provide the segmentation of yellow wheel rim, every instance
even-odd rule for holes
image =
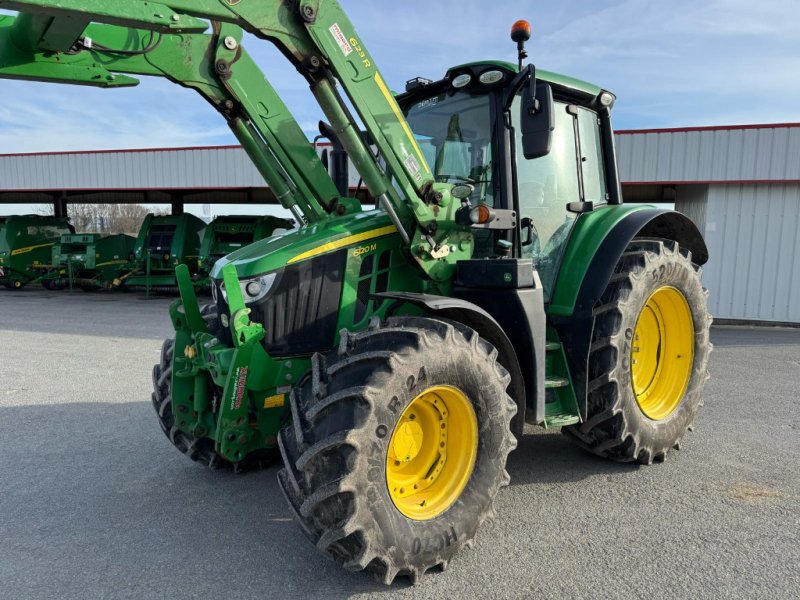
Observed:
[[[392,433],[387,456],[387,484],[392,501],[402,514],[413,520],[429,520],[445,512],[458,498],[469,481],[476,461],[478,444],[478,426],[475,411],[468,397],[459,389],[449,386],[432,386],[416,397],[403,412]]]
[[[691,376],[694,348],[694,329],[691,310],[683,294],[674,287],[665,286],[658,289],[649,297],[637,319],[631,353],[631,373],[633,390],[640,408],[647,417],[654,420],[663,420],[672,414],[680,404],[686,391]]]

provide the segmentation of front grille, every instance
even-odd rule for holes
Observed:
[[[335,335],[342,289],[346,254],[344,250],[288,266],[278,274],[272,290],[256,304],[249,304],[251,321],[262,324],[265,329],[264,347],[273,356],[299,355],[327,351],[332,347]],[[217,293],[220,313],[229,314],[229,309],[221,293]],[[227,331],[224,337],[230,338]]]

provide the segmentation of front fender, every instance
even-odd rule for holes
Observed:
[[[519,439],[522,435],[525,419],[527,404],[536,398],[536,375],[541,381],[543,399],[544,363],[541,358],[541,365],[526,365],[524,372],[521,366],[517,351],[506,333],[494,317],[482,308],[471,302],[458,298],[406,292],[386,292],[374,295],[375,297],[392,300],[401,304],[406,303],[415,306],[433,316],[461,323],[475,330],[482,337],[497,349],[499,362],[511,375],[510,394],[517,404],[517,413],[512,421],[512,431]]]

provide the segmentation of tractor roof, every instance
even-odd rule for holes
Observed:
[[[590,83],[568,76],[544,70],[536,69],[536,77],[557,86],[566,88],[595,97],[602,92],[602,88]],[[506,61],[487,60],[467,63],[452,67],[447,71],[450,73],[460,69],[482,67],[495,67],[506,71],[510,71],[516,74],[519,70],[517,65]]]

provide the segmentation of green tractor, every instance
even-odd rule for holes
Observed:
[[[217,260],[255,241],[262,240],[282,231],[288,231],[294,227],[294,221],[271,216],[236,216],[228,215],[215,218],[206,228],[202,239],[198,261],[198,271],[194,276],[196,290],[210,290],[211,282],[210,274]]]
[[[179,265],[187,265],[192,273],[196,273],[203,231],[206,225],[201,219],[190,214],[174,215],[175,216],[147,214],[141,226],[133,250],[129,255],[125,274],[115,279],[113,283],[115,287],[123,286],[127,289],[161,293],[173,293],[178,289],[175,277],[175,268]]]
[[[0,217],[0,285],[10,289],[19,289],[39,278],[42,272],[43,265],[50,265],[52,249],[63,234],[74,234],[74,229],[66,218],[31,215]]]
[[[316,546],[350,570],[369,570],[388,584],[400,573],[416,581],[430,568],[443,567],[463,548],[471,545],[481,524],[492,515],[497,492],[511,481],[505,463],[526,423],[559,428],[580,447],[611,460],[648,464],[662,461],[692,427],[707,376],[710,321],[699,269],[709,256],[702,237],[689,218],[670,210],[622,204],[611,121],[613,94],[599,87],[522,64],[530,28],[522,21],[512,29],[520,64],[487,61],[451,67],[439,81],[412,79],[399,97],[391,93],[364,42],[336,0],[103,2],[1,1],[0,5],[29,12],[0,22],[0,76],[114,87],[136,84],[132,75],[161,75],[200,92],[226,120],[284,207],[304,224],[290,233],[249,245],[217,261],[211,273],[213,304],[200,309],[187,266],[176,269],[181,296],[170,308],[176,336],[166,341],[154,373],[153,403],[163,432],[180,452],[208,467],[239,471],[271,464],[281,456],[280,485],[303,532]],[[330,177],[298,124],[242,46],[243,30],[274,43],[302,74],[329,121],[327,129],[355,166],[378,208],[365,208]]]
[[[134,245],[134,238],[124,234],[111,235],[91,233],[62,235],[58,243],[52,247],[52,258],[49,265],[43,265],[39,268],[43,273],[39,279],[44,288],[50,290],[79,287],[85,291],[92,291],[110,288],[114,280],[123,274]]]

